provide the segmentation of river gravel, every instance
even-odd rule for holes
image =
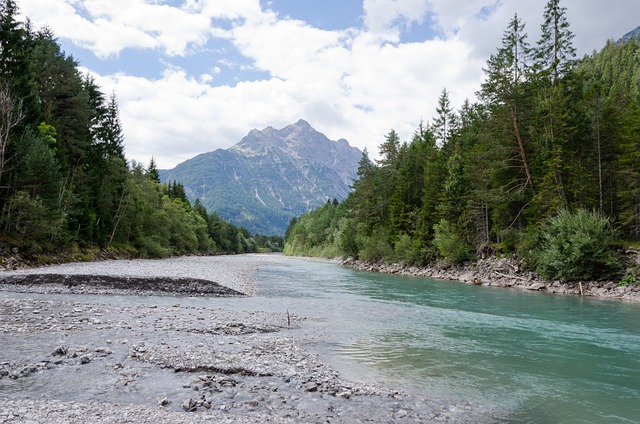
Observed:
[[[260,267],[281,261],[279,255],[257,255],[217,256],[192,256],[180,257],[158,260],[143,259],[131,260],[110,260],[95,262],[85,262],[69,263],[38,268],[2,272],[2,276],[19,275],[50,274],[57,275],[90,275],[120,277],[157,278],[157,277],[171,279],[187,278],[222,283],[227,287],[247,295],[253,295],[255,291],[255,282],[252,277],[253,273]]]
[[[318,343],[321,336],[306,326],[306,317],[280,313],[175,304],[117,304],[67,300],[47,300],[4,294],[0,303],[0,423],[326,423],[493,422],[489,411],[465,401],[436,399],[344,379],[308,349],[310,343]],[[283,259],[275,255],[244,255],[240,256],[188,257],[156,261],[138,260],[69,264],[0,274],[0,290],[5,292],[68,293],[84,298],[92,293],[144,295],[154,291],[152,285],[143,289],[115,287],[86,276],[111,276],[129,283],[144,278],[178,287],[184,279],[213,282],[246,295],[255,293],[254,271]],[[163,287],[153,294],[176,296],[177,291]],[[65,284],[60,276],[76,276],[73,284]],[[87,278],[86,284],[77,284],[79,279]]]

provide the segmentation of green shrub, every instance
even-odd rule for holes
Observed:
[[[622,287],[627,286],[632,286],[637,284],[638,282],[637,278],[632,274],[626,274],[620,281],[618,285]]]
[[[418,240],[412,239],[408,234],[403,234],[398,237],[398,239],[394,245],[395,261],[405,265],[413,265],[422,266],[432,262],[434,258],[434,254]]]
[[[514,252],[519,244],[521,243],[523,236],[521,232],[513,228],[509,228],[501,231],[498,233],[500,245],[498,246],[503,254],[508,254]]]
[[[542,241],[540,225],[529,225],[522,231],[520,239],[516,247],[517,255],[522,258],[528,269],[535,269],[536,267],[537,254]]]
[[[371,262],[382,260],[391,261],[394,255],[393,249],[390,244],[388,235],[385,231],[379,230],[365,240],[359,254],[360,259]]]
[[[458,263],[462,263],[472,258],[472,250],[468,243],[462,238],[460,234],[449,221],[443,220],[434,225],[434,236],[433,243],[441,257],[448,262],[456,264]]]
[[[618,286],[634,286],[640,284],[640,265],[635,264],[628,268],[623,276],[619,282]]]
[[[338,234],[338,247],[347,257],[351,257],[355,259],[359,259],[361,247],[362,248],[360,240],[358,236],[358,227],[357,222],[353,219],[345,219]]]
[[[139,248],[142,257],[149,258],[166,258],[171,256],[173,252],[167,241],[163,238],[155,235],[151,235],[141,240],[141,245]]]
[[[57,210],[53,210],[38,196],[33,197],[24,191],[19,191],[9,200],[6,213],[8,220],[7,228],[19,235],[22,240],[29,241],[35,244],[45,243],[62,239],[63,234],[63,228],[65,221],[65,215]]]
[[[608,218],[584,209],[579,209],[573,213],[563,208],[542,228],[540,244],[535,253],[536,271],[544,278],[548,280],[576,281],[581,280],[597,279],[619,266],[618,262],[610,250],[609,246],[614,237],[615,233]]]

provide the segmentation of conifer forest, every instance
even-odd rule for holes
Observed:
[[[197,201],[191,205],[180,182],[161,184],[154,160],[147,165],[127,161],[124,152],[124,135],[120,120],[116,93],[103,93],[91,75],[80,73],[77,61],[63,52],[53,33],[47,28],[35,29],[27,22],[17,21],[18,7],[13,0],[1,0],[0,5],[0,240],[2,251],[17,249],[22,253],[43,257],[52,254],[68,254],[70,260],[89,259],[94,252],[107,251],[117,255],[148,257],[163,257],[179,254],[227,252],[231,253],[282,250],[282,237],[250,235],[247,230],[220,219],[214,211],[210,213]]]
[[[571,279],[598,278],[621,268],[615,251],[640,243],[640,52],[638,39],[608,40],[602,49],[578,60],[572,42],[574,37],[564,9],[558,0],[550,0],[546,6],[539,40],[529,40],[525,24],[516,14],[504,30],[500,45],[486,61],[484,78],[475,100],[468,100],[457,110],[453,110],[446,87],[438,98],[436,116],[416,128],[411,140],[403,141],[393,129],[382,139],[377,160],[371,160],[367,152],[363,154],[351,195],[343,202],[331,202],[292,221],[286,236],[285,253],[300,255],[340,256],[424,266],[438,261],[455,264],[490,255],[516,255],[545,278]]]

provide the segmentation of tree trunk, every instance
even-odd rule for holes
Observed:
[[[518,144],[519,152],[525,171],[527,178],[527,184],[530,184],[533,189],[533,181],[531,172],[529,166],[524,148],[522,137],[521,137],[517,121],[516,111],[511,107],[511,113],[514,130]]]
[[[17,126],[24,117],[22,110],[22,100],[16,101],[13,97],[8,83],[5,80],[0,83],[0,185],[1,187],[2,176],[8,160],[7,155],[7,150],[10,140],[10,136],[13,128]]]

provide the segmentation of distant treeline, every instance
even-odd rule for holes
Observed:
[[[282,237],[251,236],[247,231],[222,220],[214,213],[209,214],[200,203],[190,204],[180,183],[161,184],[153,160],[147,167],[126,161],[123,146],[124,137],[115,94],[104,95],[91,75],[81,73],[74,58],[65,54],[48,28],[34,30],[29,23],[16,20],[18,10],[14,0],[1,0],[0,8],[0,251],[14,246],[31,253],[55,253],[70,249],[105,249],[146,257],[163,257],[176,254],[228,252],[232,253],[282,250]]]
[[[601,51],[576,61],[566,10],[555,0],[546,5],[540,38],[533,46],[529,44],[524,24],[516,14],[505,30],[500,47],[486,62],[485,77],[474,103],[467,100],[458,111],[452,109],[446,88],[438,99],[437,114],[430,123],[419,125],[410,141],[403,143],[393,129],[379,147],[380,159],[372,163],[365,151],[351,195],[340,204],[332,202],[293,221],[286,234],[285,253],[301,255],[348,256],[364,259],[422,265],[444,260],[453,264],[475,259],[479,255],[516,253],[547,278],[594,278],[616,269],[617,262],[608,249],[611,241],[634,243],[640,242],[640,51],[637,38],[618,43],[609,41]],[[565,276],[559,269],[563,268],[576,271]]]

